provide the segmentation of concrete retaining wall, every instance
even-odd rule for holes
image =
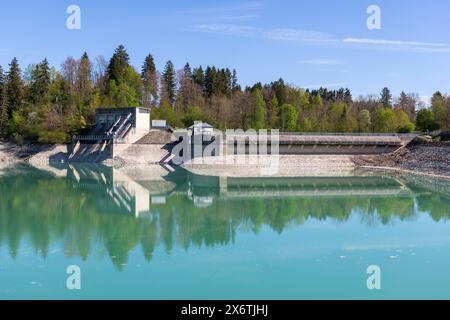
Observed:
[[[168,163],[172,158],[169,147],[163,145],[137,144],[117,144],[113,146],[112,158],[116,158],[116,157],[120,158],[126,162],[132,164],[147,164]]]

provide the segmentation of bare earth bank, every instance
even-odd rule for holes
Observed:
[[[446,142],[414,142],[400,149],[393,153],[382,155],[358,156],[353,157],[353,161],[357,167],[375,167],[400,170],[420,174],[424,174],[450,178],[450,143]]]

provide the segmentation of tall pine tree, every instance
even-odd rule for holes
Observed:
[[[234,93],[241,90],[240,85],[239,87],[237,73],[235,69],[234,68],[232,72],[231,87],[233,93]]]
[[[202,89],[202,92],[206,91],[205,90],[205,76],[203,68],[201,66],[199,67],[194,69],[193,72],[193,79],[196,84]]]
[[[142,67],[141,77],[143,84],[143,106],[147,107],[151,106],[158,98],[158,81],[157,72],[153,57],[150,53],[146,58]]]
[[[0,136],[5,136],[7,132],[8,117],[7,100],[7,90],[6,76],[1,66],[0,67]]]
[[[172,62],[168,60],[165,67],[164,72],[162,75],[162,88],[161,97],[163,101],[168,103],[173,106],[176,96],[176,76],[174,66]]]
[[[43,59],[45,60],[35,66],[32,71],[31,80],[28,97],[28,101],[33,105],[41,104],[45,104],[51,80],[49,63],[48,63],[47,59]]]
[[[23,84],[21,76],[21,71],[17,60],[18,59],[14,58],[9,65],[10,69],[7,76],[7,88],[6,92],[8,99],[7,108],[8,118],[12,117],[13,112],[19,110],[22,104],[23,92]]]
[[[87,99],[90,95],[92,91],[92,64],[86,51],[82,56],[79,62],[77,70],[76,85],[76,91],[82,98]]]
[[[129,57],[123,45],[121,45],[116,49],[112,58],[111,58],[107,69],[108,79],[106,94],[103,100],[103,103],[111,106],[122,107],[138,106],[141,104],[142,84],[141,76],[136,71],[129,63]]]
[[[108,81],[114,80],[118,84],[123,82],[126,74],[126,70],[129,66],[129,56],[124,46],[123,45],[119,45],[114,54],[110,60],[107,71],[108,75]]]
[[[389,89],[390,88],[385,87],[384,89],[383,87],[381,94],[380,103],[386,108],[392,108],[392,95]]]

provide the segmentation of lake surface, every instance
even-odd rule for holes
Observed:
[[[62,166],[39,170],[23,165],[0,172],[0,299],[307,299],[367,299],[450,298],[450,182],[398,174],[359,172],[341,177],[291,178],[223,179],[193,175],[184,170],[167,167],[143,167],[126,170],[118,170],[100,166]],[[72,265],[79,266],[81,273],[81,290],[69,290],[66,285],[68,277],[67,268]],[[369,290],[367,286],[367,268],[373,265],[380,267],[381,290]]]

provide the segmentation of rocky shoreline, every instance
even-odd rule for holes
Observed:
[[[0,167],[4,168],[19,163],[29,163],[33,164],[33,162],[45,164],[56,161],[56,155],[60,156],[59,163],[68,157],[63,155],[67,153],[67,147],[63,145],[37,145],[32,144],[28,145],[19,145],[8,142],[0,142]]]
[[[446,142],[431,142],[416,140],[393,153],[381,155],[360,156],[356,156],[352,159],[357,167],[377,167],[385,169],[393,169],[405,171],[412,173],[431,175],[450,178],[450,143]]]

